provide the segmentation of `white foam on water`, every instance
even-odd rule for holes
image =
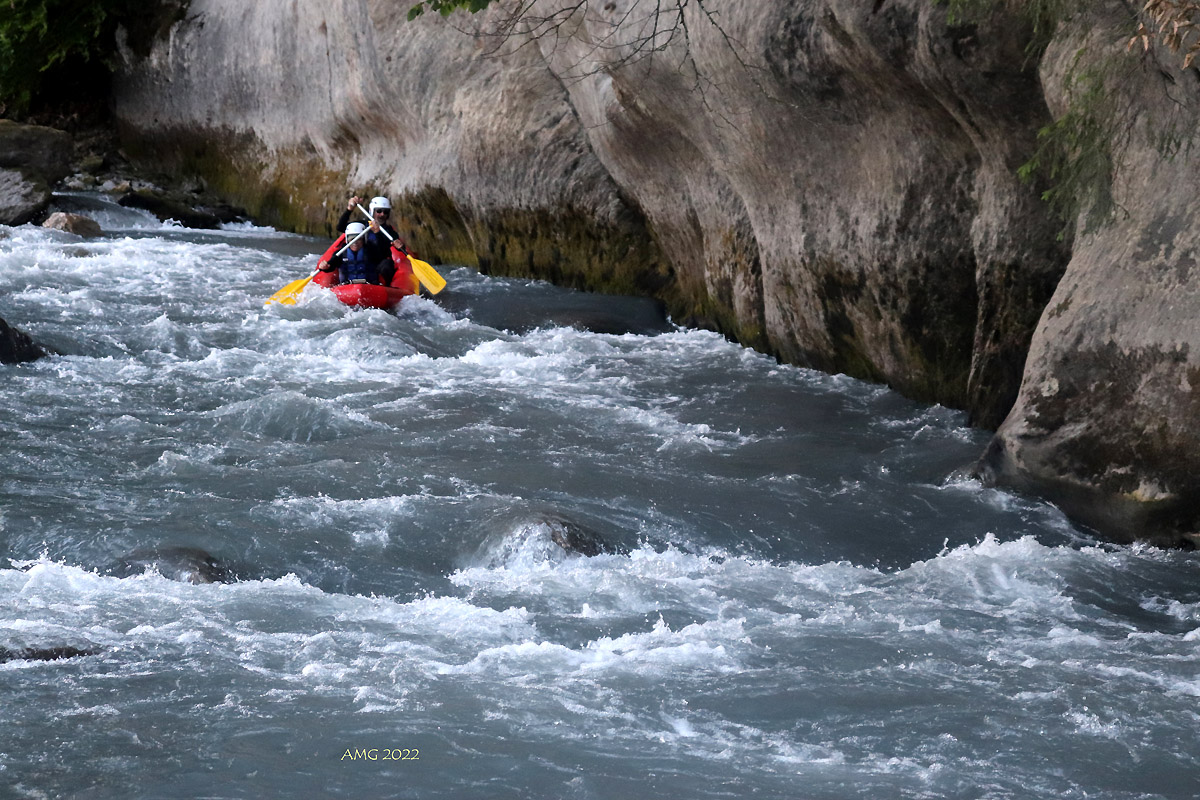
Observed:
[[[376,658],[398,653],[405,642],[424,645],[423,664],[410,665],[410,669],[424,669],[432,652],[445,659],[465,645],[499,646],[532,633],[523,610],[497,611],[452,598],[429,597],[403,604],[386,599],[326,594],[291,577],[229,584],[196,585],[174,582],[152,572],[128,578],[112,578],[55,562],[39,561],[0,571],[0,590],[10,611],[21,616],[0,620],[0,631],[22,631],[25,642],[36,632],[57,642],[101,651],[100,660],[156,661],[165,649],[186,660],[194,649],[197,656],[273,675],[291,682],[338,683],[331,678],[340,669],[353,669],[353,678],[360,681],[377,667]]]
[[[465,568],[450,576],[468,597],[426,597],[411,601],[332,595],[287,578],[222,586],[189,586],[149,573],[121,580],[42,560],[0,571],[0,605],[13,610],[0,628],[4,636],[102,650],[93,660],[152,673],[163,658],[258,676],[276,693],[258,700],[243,692],[225,702],[237,714],[262,714],[268,706],[312,693],[343,700],[365,714],[382,715],[429,707],[431,686],[456,681],[483,705],[490,721],[556,737],[554,707],[570,717],[574,737],[602,736],[616,746],[658,748],[751,771],[820,773],[820,780],[891,774],[938,786],[948,772],[965,769],[963,742],[949,738],[920,756],[889,756],[886,740],[812,737],[735,720],[730,709],[712,708],[723,681],[744,681],[773,663],[771,680],[816,692],[844,692],[858,680],[883,687],[963,685],[974,695],[971,703],[1015,712],[1039,702],[1060,716],[1072,735],[1118,742],[1143,735],[1147,714],[1161,722],[1179,697],[1194,697],[1186,679],[1117,663],[1125,642],[1079,628],[1086,618],[1063,600],[1068,571],[1111,559],[1112,553],[1047,548],[1031,540],[1002,543],[988,539],[891,574],[844,564],[804,565],[640,548],[629,555]],[[543,597],[593,623],[654,614],[641,629],[572,642],[548,639],[528,605]],[[1023,669],[1020,651],[1039,647],[1038,673],[1053,676],[1054,689],[1022,691],[1022,707],[1008,705],[1004,684]],[[1095,698],[1070,687],[1083,676],[1114,691],[1137,684],[1138,693],[1102,713],[1086,708]],[[344,502],[289,500],[296,508],[388,514],[397,509],[391,501]],[[664,686],[672,700],[651,713],[618,686]],[[861,643],[864,662],[829,661],[828,642]],[[870,648],[899,651],[936,647],[940,656],[885,658]],[[675,625],[654,613],[656,609],[685,609],[699,621]],[[688,710],[681,701],[711,695],[699,711]],[[1178,645],[1162,665],[1191,651]],[[1146,703],[1155,694],[1166,697],[1170,705]],[[1030,601],[1046,610],[1039,618],[1027,608]]]
[[[657,342],[665,337],[601,336],[567,328],[534,331],[516,341],[495,340],[484,342],[463,355],[460,362],[471,367],[470,381],[520,389],[536,398],[552,401],[591,427],[604,430],[629,429],[658,439],[658,451],[699,448],[709,450],[738,447],[757,440],[738,431],[721,431],[708,424],[684,422],[667,407],[673,403],[673,398],[648,398],[628,373],[634,372],[627,363],[626,354],[635,340],[638,354],[644,342]],[[685,343],[684,349],[696,346],[680,334],[667,334],[677,343]],[[695,333],[695,337],[708,341],[708,335]]]
[[[956,411],[918,408],[876,385],[780,366],[708,332],[677,331],[654,337],[596,335],[559,327],[513,336],[453,317],[425,298],[406,300],[396,314],[354,311],[315,291],[295,307],[262,306],[268,294],[311,268],[310,260],[239,247],[262,231],[226,231],[226,242],[187,242],[181,236],[91,240],[25,227],[0,232],[0,315],[68,353],[11,370],[6,492],[21,500],[0,511],[1,529],[22,555],[43,542],[55,553],[180,527],[253,545],[304,576],[318,557],[345,571],[345,583],[287,576],[227,585],[182,585],[153,572],[118,579],[44,557],[0,570],[0,647],[74,646],[97,654],[53,663],[11,661],[0,670],[34,688],[65,686],[32,712],[66,719],[167,718],[183,743],[275,726],[283,730],[347,712],[373,730],[419,726],[455,738],[524,743],[540,754],[565,747],[588,768],[625,759],[743,794],[799,786],[819,797],[841,797],[849,785],[883,796],[1019,796],[1022,784],[1041,796],[1133,796],[1085,774],[1117,752],[1134,766],[1162,759],[1193,775],[1200,602],[1179,576],[1195,574],[1180,555],[1091,544],[1050,507],[954,478],[905,487],[905,462],[973,441]],[[853,498],[871,526],[880,485],[912,490],[932,521],[896,533],[933,541],[916,562],[882,570],[844,561],[836,540],[875,531],[821,529],[821,504]],[[470,556],[489,523],[520,508],[572,506],[647,540],[627,556],[568,557],[535,523]],[[501,458],[531,435],[548,460],[630,464],[619,490],[574,499],[555,487],[507,480]],[[830,434],[887,459],[828,479],[810,471],[802,435],[809,403],[847,425]],[[701,514],[638,495],[666,464],[714,490]],[[722,500],[754,499],[759,486],[775,486],[796,523],[761,521],[753,502],[723,517]],[[932,555],[958,524],[960,510],[996,522],[995,533]],[[729,386],[779,392],[762,420],[747,422],[753,402],[727,409]],[[793,446],[801,456],[759,473],[737,457]],[[1033,767],[1042,748],[1073,755],[1056,777]],[[392,575],[428,568],[423,584],[386,596]],[[815,558],[803,537],[826,533],[834,556]],[[409,564],[424,553],[437,568]]]
[[[257,225],[249,221],[243,221],[239,222],[233,222],[221,223],[220,230],[229,233],[241,233],[250,234],[257,238],[274,234],[285,236],[289,236],[294,235],[277,231],[274,227]]]
[[[310,531],[314,535],[328,536],[330,531],[346,531],[357,542],[364,545],[383,546],[393,541],[399,541],[412,517],[426,508],[445,501],[443,497],[427,494],[357,499],[336,499],[322,496],[277,500],[272,503],[272,516],[289,529]]]
[[[301,442],[319,441],[344,435],[387,431],[386,426],[377,425],[366,415],[347,408],[339,401],[314,398],[293,391],[271,392],[259,398],[226,404],[207,415],[217,420],[231,423],[240,431],[274,439]]]
[[[467,674],[487,676],[489,680],[542,681],[550,674],[558,681],[567,680],[574,676],[585,675],[593,680],[598,673],[632,673],[643,679],[678,677],[683,673],[693,676],[737,672],[740,665],[725,645],[714,641],[741,636],[740,620],[688,625],[677,631],[670,629],[660,618],[649,632],[624,635],[616,638],[602,637],[578,649],[547,641],[529,641],[485,649],[465,664],[447,665],[439,669],[438,674]]]

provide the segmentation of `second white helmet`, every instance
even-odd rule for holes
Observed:
[[[390,211],[392,207],[387,197],[380,196],[372,198],[369,204],[369,210],[372,215],[379,209],[385,209]]]

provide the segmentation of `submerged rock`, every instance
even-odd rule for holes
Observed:
[[[109,574],[119,577],[130,577],[150,571],[156,572],[169,579],[192,584],[228,583],[238,580],[237,573],[231,565],[202,549],[181,546],[177,547],[149,548],[136,550],[120,560],[108,570]]]
[[[29,335],[8,325],[4,320],[0,318],[0,363],[12,364],[32,361],[47,355],[46,351],[35,343]]]
[[[628,554],[624,550],[609,543],[597,532],[565,519],[547,518],[538,523],[548,530],[551,541],[569,554],[575,554],[586,557],[606,555]]]
[[[207,229],[216,229],[225,223],[247,220],[245,211],[228,205],[220,204],[191,203],[169,194],[142,189],[130,191],[122,195],[117,202],[122,206],[149,211],[162,221],[175,221],[188,228]]]
[[[98,650],[86,650],[71,646],[57,646],[53,647],[30,647],[14,649],[0,647],[0,663],[20,660],[41,661],[52,661],[98,654]]]
[[[479,555],[487,565],[494,567],[518,564],[557,563],[571,558],[592,557],[604,555],[628,555],[628,550],[594,530],[558,514],[530,513],[516,515],[504,514],[496,522],[501,530],[488,537],[480,547]]]

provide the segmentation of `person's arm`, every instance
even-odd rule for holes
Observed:
[[[378,263],[376,269],[380,279],[381,284],[385,286],[390,286],[395,274],[395,266],[389,250],[387,256],[381,259]]]
[[[361,198],[357,195],[351,197],[348,201],[346,210],[340,215],[336,228],[339,233],[343,233],[350,221],[351,216],[358,207],[361,202]]]
[[[343,235],[337,238],[325,252],[321,257],[318,263],[318,270],[324,272],[332,272],[338,268],[334,262],[336,258],[339,264],[341,259],[336,255],[337,251],[341,248],[345,240],[345,236]]]

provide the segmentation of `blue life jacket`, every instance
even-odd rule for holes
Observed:
[[[380,282],[376,263],[369,257],[367,247],[361,247],[356,250],[352,248],[347,250],[341,257],[341,262],[339,266],[339,280],[343,283],[358,280],[365,280],[369,282],[378,284]]]

